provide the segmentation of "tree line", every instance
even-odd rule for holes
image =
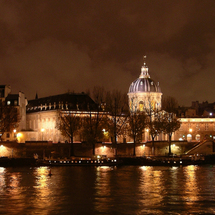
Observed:
[[[176,113],[178,106],[176,99],[172,97],[167,97],[162,99],[162,109],[155,109],[150,97],[142,105],[142,110],[135,108],[131,110],[128,104],[128,99],[127,94],[119,92],[118,90],[106,91],[103,87],[95,86],[92,92],[88,91],[89,96],[91,96],[97,106],[93,108],[89,106],[87,112],[82,112],[71,110],[58,110],[58,116],[56,126],[61,132],[62,135],[69,139],[70,145],[70,156],[74,156],[74,146],[73,142],[74,136],[79,134],[82,140],[83,141],[92,146],[93,151],[93,155],[95,155],[95,144],[100,141],[106,141],[111,140],[113,149],[114,147],[117,156],[117,143],[119,135],[124,139],[127,135],[133,139],[133,155],[136,156],[136,143],[142,142],[143,133],[147,128],[151,138],[152,144],[152,153],[154,156],[155,150],[155,140],[157,136],[162,133],[168,135],[169,147],[169,155],[171,155],[171,141],[172,135],[180,126],[180,122],[176,116]]]

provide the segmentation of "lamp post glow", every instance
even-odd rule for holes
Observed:
[[[14,129],[13,131],[14,133],[14,137],[16,141],[17,136],[16,133],[16,129]]]
[[[44,128],[41,129],[42,135],[42,142],[43,140],[43,134],[45,130]]]

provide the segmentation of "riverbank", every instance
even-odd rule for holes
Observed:
[[[45,159],[43,160],[31,158],[16,158],[0,157],[0,167],[5,167],[28,166],[120,166],[124,165],[124,166],[128,165],[145,166],[176,166],[199,165],[204,165],[211,164],[211,165],[215,164],[215,154],[210,155],[196,157],[192,156],[180,157],[160,157],[156,156],[152,157],[129,157],[107,158],[94,158],[78,157],[74,157],[71,159]]]
[[[10,167],[25,166],[36,166],[37,164],[37,160],[33,158],[14,158],[4,157],[0,157],[0,167]]]
[[[211,154],[213,155],[199,156],[177,156],[171,157],[167,156],[163,156],[143,157],[124,157],[120,158],[123,165],[131,165],[150,166],[181,166],[194,165],[198,165],[215,164],[215,154]]]

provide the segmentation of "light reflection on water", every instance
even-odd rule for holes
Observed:
[[[139,199],[140,203],[145,206],[150,205],[151,209],[152,208],[162,201],[163,197],[162,192],[163,194],[163,182],[161,176],[162,178],[162,171],[160,170],[154,170],[153,167],[141,167],[143,168],[139,168],[142,170],[140,180],[140,185],[139,187],[140,191],[140,195],[141,195]],[[149,196],[151,196],[151,198],[146,198]]]
[[[31,199],[31,202],[34,208],[36,208],[41,211],[45,214],[48,213],[48,208],[50,208],[51,207],[53,202],[51,201],[50,200],[50,199],[52,192],[50,188],[51,186],[49,173],[49,169],[46,167],[39,167],[34,170],[35,181],[35,185],[33,187],[35,191],[35,192],[34,196],[36,196],[36,198],[33,197],[32,201]]]
[[[195,202],[199,200],[198,194],[199,194],[197,182],[196,176],[196,172],[198,168],[198,166],[191,165],[184,168],[185,174],[185,181],[184,185],[185,185],[184,191],[186,195],[184,195],[184,199],[186,202],[186,204],[191,205]]]
[[[209,214],[207,213],[215,214],[215,166],[202,166],[170,167],[125,166],[123,167],[52,167],[53,176],[49,176],[49,167],[25,168],[4,168],[0,167],[0,214],[189,214]]]

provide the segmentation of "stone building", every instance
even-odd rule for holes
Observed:
[[[27,100],[24,93],[20,91],[20,92],[16,94],[12,94],[11,91],[11,86],[9,85],[0,85],[0,99],[5,102],[6,105],[15,106],[13,107],[17,108],[20,119],[20,121],[17,125],[13,130],[12,132],[7,132],[3,135],[2,139],[6,141],[15,141],[17,137],[17,134],[21,131],[26,130],[26,110]]]
[[[194,141],[198,142],[203,140],[208,137],[214,139],[215,139],[215,103],[210,104],[207,102],[200,103],[198,102],[192,102],[191,107],[179,107],[178,112],[178,116],[181,123],[180,129],[173,134],[172,139],[174,141],[187,141],[189,142]],[[131,112],[142,111],[146,111],[150,108],[155,109],[161,109],[161,105],[162,95],[161,89],[158,82],[157,83],[151,79],[148,70],[147,66],[145,61],[141,69],[141,73],[139,77],[134,81],[130,85],[128,93],[128,97],[129,107]],[[149,130],[146,129],[143,136],[143,142],[150,140]],[[163,141],[167,140],[167,136],[163,134],[159,134],[156,138],[157,141]]]
[[[89,106],[95,106],[95,102],[87,95],[83,93],[78,94],[72,93],[68,93],[40,98],[37,97],[33,100],[29,100],[27,103],[24,93],[20,92],[17,94],[11,94],[11,87],[8,85],[0,85],[0,99],[5,100],[8,105],[14,105],[19,109],[21,120],[19,125],[16,129],[16,135],[14,132],[5,134],[5,140],[12,141],[18,139],[18,142],[23,143],[27,141],[49,141],[54,143],[61,142],[65,142],[66,138],[61,135],[60,131],[56,129],[57,110],[61,109],[65,110],[69,109],[81,113],[87,113]],[[181,126],[179,130],[174,133],[172,139],[174,141],[179,141],[198,142],[203,140],[208,137],[214,139],[215,139],[215,120],[214,116],[215,110],[215,103],[210,104],[206,102],[201,103],[197,102],[193,102],[191,107],[179,109],[179,118],[181,122]],[[143,63],[139,77],[134,81],[131,84],[128,91],[128,97],[129,107],[131,112],[142,111],[150,106],[154,109],[161,109],[161,105],[162,93],[158,82],[155,82],[150,76],[146,62]],[[143,142],[145,143],[150,140],[149,132],[146,128],[143,138]],[[167,136],[160,134],[156,141],[163,141],[167,140]],[[74,141],[79,142],[81,141],[80,135],[77,135],[74,139]],[[130,143],[133,141],[129,138],[125,140]],[[118,139],[118,143],[122,143],[122,139]]]
[[[161,105],[162,93],[160,88],[159,83],[157,83],[151,79],[148,70],[148,66],[147,68],[145,61],[144,64],[141,69],[141,73],[139,77],[134,81],[131,84],[129,88],[128,94],[129,106],[131,112],[142,111],[151,107],[153,108],[151,109],[161,109]]]
[[[141,72],[139,78],[132,82],[129,88],[128,95],[129,108],[131,113],[134,113],[138,111],[143,111],[147,113],[145,114],[148,114],[152,111],[159,110],[161,109],[161,105],[162,95],[161,89],[159,85],[159,82],[157,83],[152,79],[151,78],[148,71],[148,67],[147,66],[145,60],[144,63],[141,69]],[[145,128],[145,131],[142,138],[143,138],[143,142],[150,140],[149,130]],[[165,135],[161,134],[155,139],[158,140],[165,140]],[[144,57],[144,61],[146,58],[147,57]]]
[[[56,143],[57,142],[65,142],[67,139],[61,135],[60,131],[56,127],[57,114],[57,110],[68,110],[73,111],[77,113],[82,114],[86,113],[89,109],[91,110],[95,109],[96,103],[86,94],[82,93],[78,94],[72,93],[67,93],[63,94],[57,95],[41,98],[36,98],[33,100],[29,100],[27,105],[26,132],[23,132],[24,139],[21,141],[48,141]],[[74,136],[74,141],[80,141],[80,136]]]

